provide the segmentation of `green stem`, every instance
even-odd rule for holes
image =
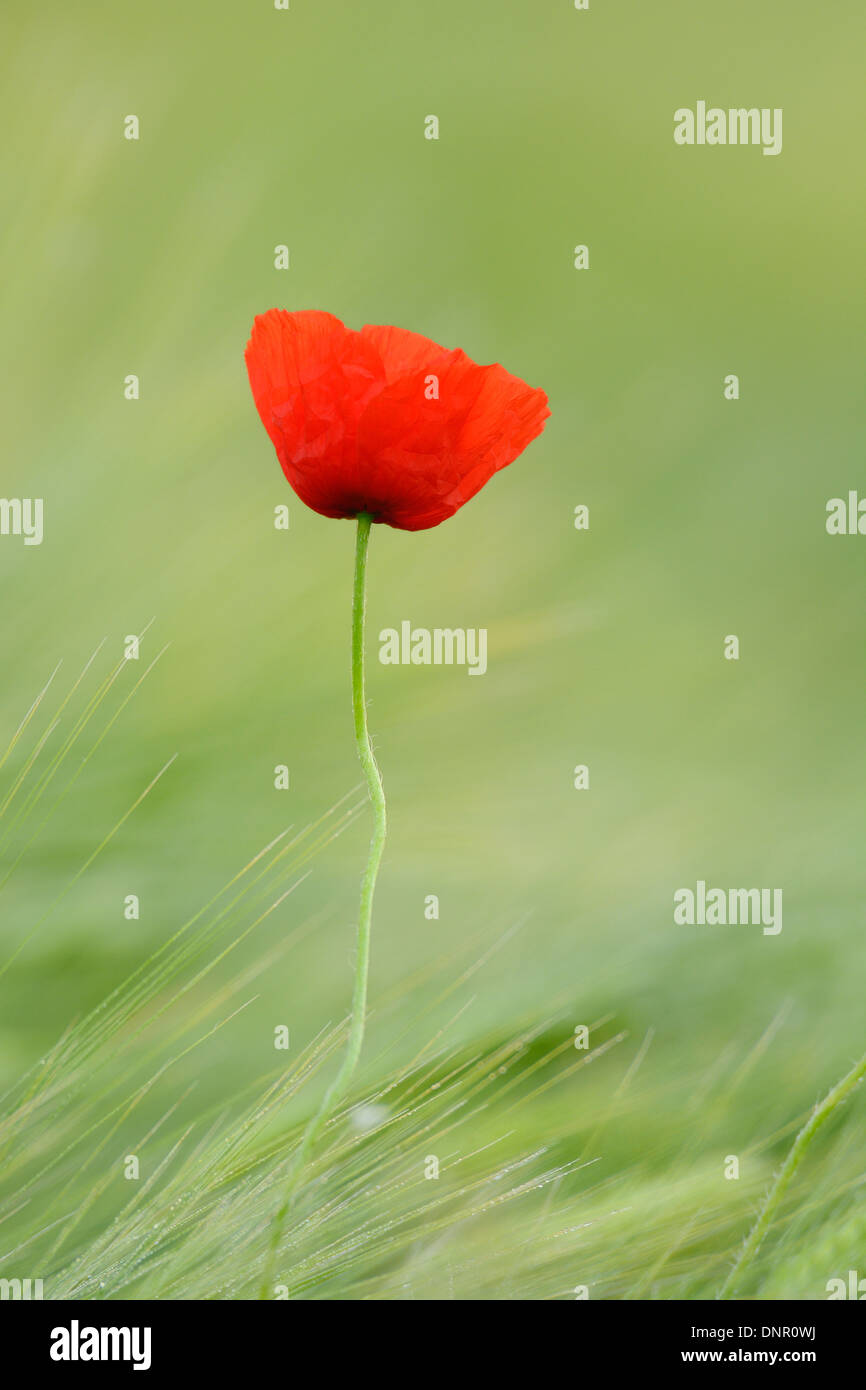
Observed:
[[[817,1104],[809,1119],[797,1136],[769,1191],[755,1224],[746,1240],[739,1256],[718,1295],[718,1299],[726,1299],[730,1295],[757,1253],[783,1196],[795,1174],[805,1153],[814,1137],[838,1105],[842,1103],[866,1074],[866,1055],[832,1089],[823,1100]]]
[[[386,806],[383,786],[370,741],[366,713],[364,639],[366,597],[366,564],[372,517],[361,512],[357,519],[357,527],[352,612],[351,662],[352,666],[352,697],[355,739],[359,758],[364,772],[374,815],[373,835],[361,886],[352,1013],[346,1052],[339,1071],[307,1125],[290,1162],[282,1204],[274,1217],[263,1279],[259,1294],[260,1299],[269,1299],[279,1242],[306,1162],[327,1119],[346,1094],[359,1060],[365,1030],[373,896],[386,836]]]

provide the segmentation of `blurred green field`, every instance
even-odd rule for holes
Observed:
[[[424,1095],[462,1058],[489,1075],[454,1134],[441,1130],[448,1258],[432,1230],[325,1258],[329,1227],[289,1233],[299,1296],[557,1298],[586,1283],[595,1297],[713,1297],[772,1171],[811,1105],[866,1048],[863,820],[863,539],[826,535],[825,502],[866,484],[862,462],[862,196],[854,135],[863,129],[860,7],[797,3],[531,4],[526,0],[420,3],[167,4],[128,9],[88,1],[72,9],[55,2],[5,15],[2,72],[2,495],[45,498],[44,544],[0,536],[2,751],[59,661],[64,663],[0,773],[0,970],[0,1087],[5,1092],[286,826],[299,833],[340,802],[348,822],[297,870],[295,891],[149,1028],[155,1056],[179,1058],[97,1153],[84,1112],[91,1053],[69,1060],[69,1109],[57,1133],[12,1121],[0,1274],[32,1255],[57,1297],[70,1287],[66,1254],[94,1249],[129,1196],[121,1159],[173,1105],[171,1122],[139,1150],[151,1174],[173,1135],[242,1113],[242,1098],[298,1061],[348,1010],[358,882],[369,834],[352,737],[348,661],[353,528],[309,513],[287,488],[251,401],[241,355],[254,314],[271,306],[327,308],[351,325],[394,322],[508,368],[549,393],[552,415],[541,438],[449,523],[417,535],[374,527],[369,559],[369,715],[389,802],[390,830],[374,913],[370,1038],[354,1099],[400,1097],[397,1148],[387,1126],[332,1131],[316,1191],[359,1201],[376,1233],[398,1209],[408,1232],[435,1184],[404,1192],[443,1125],[414,1134],[406,1071],[420,1066]],[[771,1237],[752,1288],[761,1297],[823,1298],[827,1278],[863,1264],[863,1097],[827,1129]],[[275,1192],[265,1179],[318,1094],[332,1057],[266,1116],[251,1193],[220,1174],[225,1222],[248,1254],[168,1242],[148,1287],[167,1297],[247,1297]],[[676,147],[672,111],[697,100],[784,108],[784,152]],[[784,930],[674,926],[673,892],[696,882],[783,888]],[[377,633],[406,619],[419,626],[488,628],[488,671],[378,665]],[[34,1236],[44,1212],[100,1172],[106,1179],[60,1256]],[[504,1205],[470,1211],[462,1175],[496,1183],[500,1146],[539,1181]],[[128,662],[36,801],[26,802],[133,635],[146,627],[139,662]],[[111,1257],[79,1296],[125,1296],[137,1286]],[[178,1040],[244,1004],[244,1010],[189,1054]],[[82,875],[89,857],[173,756],[177,758]],[[581,1022],[603,1053],[588,1067],[569,1041]],[[59,1130],[73,1148],[38,1179]],[[272,1046],[277,1024],[291,1028],[289,1061]],[[725,634],[740,636],[740,662],[722,659]],[[590,765],[590,790],[573,790],[575,764]],[[141,140],[122,138],[126,114],[139,115]],[[590,270],[573,269],[575,244],[590,246]],[[278,503],[290,503],[289,532],[273,529]],[[590,530],[573,529],[576,504],[590,506]],[[740,1155],[740,1182],[723,1178],[728,1154]],[[257,916],[245,902],[224,940]],[[729,372],[740,375],[740,400],[722,397]],[[123,398],[127,374],[140,376],[140,400]],[[274,790],[273,767],[285,763],[291,788]],[[440,140],[424,140],[427,114],[440,117]],[[290,246],[290,270],[273,269],[279,243]],[[124,919],[126,895],[139,895],[140,920]],[[425,919],[426,895],[439,895],[440,920]],[[37,1182],[23,1214],[15,1194]]]

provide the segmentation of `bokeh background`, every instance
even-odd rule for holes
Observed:
[[[45,498],[44,544],[1,538],[3,747],[59,660],[54,685],[0,775],[5,799],[97,643],[108,639],[33,765],[43,767],[132,635],[153,621],[105,706],[105,720],[165,644],[169,645],[43,828],[14,821],[6,834],[0,929],[4,960],[39,926],[0,981],[0,1077],[7,1085],[285,826],[312,823],[358,786],[347,682],[353,528],[309,513],[287,488],[249,396],[242,355],[253,315],[271,306],[327,308],[352,325],[391,321],[506,367],[549,392],[552,414],[542,438],[450,522],[421,534],[374,529],[369,566],[369,715],[389,800],[390,832],[376,903],[366,1084],[423,1043],[450,962],[480,959],[448,1036],[466,1048],[549,1017],[555,1043],[583,1021],[624,1040],[559,1097],[559,1123],[581,1151],[630,1066],[640,1062],[641,1100],[613,1118],[596,1155],[605,1173],[641,1174],[675,1226],[682,1212],[674,1175],[697,1163],[721,1186],[724,1155],[742,1153],[746,1183],[724,1187],[733,1225],[713,1255],[728,1254],[792,1125],[866,1046],[863,824],[863,538],[826,535],[825,502],[866,484],[862,464],[862,181],[855,172],[863,113],[860,7],[785,0],[573,6],[524,0],[322,2],[108,4],[15,6],[3,18],[0,392],[4,425],[0,493]],[[250,1007],[177,1071],[198,1082],[186,1110],[221,1103],[274,1063],[273,1026],[286,1022],[299,1048],[346,1012],[351,989],[353,917],[370,824],[363,813],[315,859],[308,877],[219,970],[243,973],[293,932],[293,947],[257,978]],[[672,112],[697,102],[784,108],[784,151],[675,146]],[[672,893],[701,878],[715,885],[783,888],[784,931],[674,926]],[[416,625],[488,628],[489,671],[378,665],[378,631],[408,618]],[[177,761],[55,907],[51,904],[172,755]],[[819,1298],[832,1265],[774,1290]],[[736,1075],[737,1104],[718,1109],[716,1088]],[[862,1153],[854,1144],[844,1182],[862,1181]],[[843,1271],[857,1262],[846,1235],[833,1255]],[[287,501],[291,529],[274,530],[273,508]],[[739,635],[740,661],[722,659],[726,634]],[[573,789],[576,763],[590,765],[590,790]],[[289,765],[290,790],[273,789],[276,763]],[[140,895],[140,920],[123,918],[126,894]],[[573,269],[575,244],[589,245],[590,269]],[[740,400],[724,400],[726,374],[740,376]],[[126,115],[140,117],[140,140],[123,139]],[[290,270],[273,268],[278,243],[290,246]],[[128,373],[140,376],[140,400],[123,398]],[[590,530],[573,529],[578,503],[590,507]],[[439,895],[440,919],[425,920],[425,895]],[[440,140],[424,139],[426,115],[439,117]],[[601,1295],[618,1293],[614,1256]]]

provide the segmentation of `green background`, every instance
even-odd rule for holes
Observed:
[[[64,667],[0,776],[1,802],[96,644],[108,640],[40,756],[43,765],[85,698],[151,618],[140,652],[112,688],[112,708],[166,643],[170,645],[0,892],[0,936],[5,960],[171,755],[173,766],[41,926],[0,982],[0,1078],[7,1084],[284,827],[314,821],[359,783],[350,721],[348,651],[353,528],[309,513],[288,489],[250,398],[242,354],[254,314],[272,306],[328,309],[349,324],[396,323],[505,367],[548,392],[552,414],[543,436],[453,519],[423,534],[374,527],[369,558],[369,718],[389,800],[390,830],[374,913],[371,1040],[358,1093],[430,1037],[429,1005],[461,961],[491,956],[462,992],[448,1039],[469,1049],[549,1018],[552,1048],[583,1021],[624,1039],[579,1084],[556,1091],[563,1148],[581,1150],[652,1028],[634,1108],[614,1118],[597,1155],[604,1172],[651,1191],[675,1229],[684,1209],[676,1185],[699,1166],[732,1215],[706,1260],[728,1256],[779,1153],[774,1143],[863,1050],[863,538],[826,535],[826,500],[862,488],[862,189],[856,144],[863,122],[859,6],[792,3],[541,3],[515,0],[342,2],[101,4],[18,6],[3,19],[0,393],[4,425],[0,493],[45,498],[45,543],[0,537],[3,747],[59,659]],[[297,930],[293,948],[256,978],[251,1005],[173,1078],[199,1082],[186,1111],[220,1103],[274,1065],[273,1026],[285,1022],[299,1048],[348,1009],[357,888],[370,828],[365,812],[313,862],[310,876],[215,975],[231,980]],[[697,103],[784,108],[783,153],[674,145],[673,111]],[[674,926],[672,893],[701,879],[721,887],[782,887],[784,931]],[[487,627],[489,672],[379,665],[377,633],[406,619],[421,627]],[[824,1279],[858,1261],[846,1237],[827,1267],[767,1286],[768,1296],[823,1297]],[[738,1077],[738,1103],[720,1111],[714,1087],[728,1073]],[[721,1177],[728,1153],[743,1155],[742,1192]],[[4,847],[10,864],[33,832],[17,824]],[[855,1185],[864,1160],[855,1144],[842,1183]],[[621,1293],[614,1250],[601,1295]],[[125,894],[140,895],[141,920],[123,920]],[[290,531],[274,530],[273,508],[290,503]],[[573,790],[576,763],[590,765],[590,790]],[[123,399],[126,374],[140,375],[140,400]],[[290,767],[290,790],[273,789],[276,763]],[[573,269],[575,244],[589,245],[590,269]],[[726,374],[740,376],[740,400],[724,400]],[[273,269],[278,243],[290,246],[290,270]],[[739,662],[722,658],[729,633],[740,637]],[[590,507],[590,530],[573,529],[578,503]],[[428,113],[440,118],[439,141],[423,138]],[[140,118],[138,142],[122,137],[129,113]],[[425,920],[424,896],[436,893],[441,917]],[[493,1280],[491,1297],[521,1296]]]

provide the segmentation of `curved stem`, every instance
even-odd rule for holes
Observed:
[[[328,1117],[347,1092],[361,1053],[365,1029],[373,896],[386,836],[386,806],[383,786],[370,741],[366,715],[364,638],[366,598],[366,564],[372,517],[361,512],[357,519],[351,639],[352,695],[355,740],[374,814],[374,830],[361,886],[352,1013],[345,1056],[338,1073],[306,1127],[290,1162],[282,1204],[274,1219],[263,1279],[259,1294],[261,1300],[269,1297],[279,1243],[305,1164]]]
[[[726,1299],[732,1292],[759,1249],[781,1200],[814,1136],[836,1108],[866,1075],[866,1055],[832,1089],[823,1100],[816,1105],[809,1119],[800,1131],[772,1185],[757,1219],[735,1263],[718,1295],[718,1299]]]

